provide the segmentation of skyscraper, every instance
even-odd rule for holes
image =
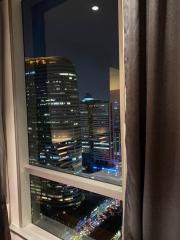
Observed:
[[[81,149],[81,135],[80,126],[79,103],[79,95],[77,85],[77,75],[74,67],[70,61],[64,58],[56,57],[42,57],[38,58],[29,58],[25,60],[26,70],[26,89],[27,103],[28,125],[29,147],[30,163],[35,164],[41,164],[59,167],[62,169],[77,171],[81,168],[81,160],[82,156]]]
[[[79,206],[81,203],[83,199],[83,195],[81,190],[80,189],[54,182],[41,178],[35,176],[31,176],[30,180],[32,197],[34,202],[45,206],[50,203],[52,207],[61,208],[66,207]]]
[[[85,172],[94,172],[102,169],[102,167],[107,167],[112,165],[111,158],[110,128],[109,115],[109,104],[107,101],[103,101],[97,100],[93,98],[88,94],[81,102],[80,107],[81,130],[82,140],[82,147],[83,167]]]
[[[116,162],[119,163],[121,159],[120,139],[120,87],[119,70],[111,67],[110,70],[109,74],[110,76],[110,112],[112,128],[111,132],[112,136],[113,150],[113,157]]]
[[[58,221],[59,221],[59,217],[60,219],[63,214],[62,211],[64,211],[68,209],[74,209],[78,208],[81,204],[85,197],[83,193],[80,189],[73,187],[65,185],[45,179],[34,176],[31,176],[30,179],[31,194],[32,208],[32,219],[33,223],[35,223],[46,216],[46,217],[50,217]]]

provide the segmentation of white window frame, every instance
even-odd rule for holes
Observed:
[[[22,21],[21,4],[21,0],[7,0],[7,15],[9,15],[9,25],[7,24],[10,29],[10,35],[9,50],[8,54],[9,58],[8,65],[8,76],[6,80],[6,138],[8,139],[7,150],[8,173],[10,198],[9,199],[9,206],[11,231],[26,239],[35,240],[57,240],[58,238],[36,226],[31,223],[31,214],[30,187],[29,174],[57,182],[73,186],[78,188],[121,200],[124,200],[126,176],[126,162],[125,139],[125,94],[124,71],[124,47],[123,18],[123,0],[119,0],[119,41],[120,63],[120,77],[121,123],[122,155],[123,174],[122,187],[85,178],[56,171],[35,166],[29,165],[28,143],[27,124],[26,94],[25,85],[24,58]]]

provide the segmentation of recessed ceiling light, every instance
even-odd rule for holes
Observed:
[[[99,11],[99,6],[96,5],[92,6],[91,10],[92,9],[94,11]]]

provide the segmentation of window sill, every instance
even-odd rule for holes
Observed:
[[[26,240],[50,240],[48,239],[55,240],[60,240],[60,238],[58,238],[51,234],[36,226],[32,224],[29,224],[27,227],[23,228],[18,228],[17,226],[13,225],[10,226],[10,228],[11,232],[23,239]]]

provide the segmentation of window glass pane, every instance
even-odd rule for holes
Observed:
[[[25,54],[25,72],[27,107],[28,120],[29,154],[30,164],[37,165],[87,177],[120,185],[121,171],[120,126],[120,100],[118,30],[118,0],[41,0],[23,0],[23,7],[24,42]]]
[[[32,210],[32,220],[34,224],[64,240],[90,240],[94,239],[99,240],[121,240],[122,213],[122,204],[120,201],[76,188],[70,186],[64,185],[33,176],[31,176],[31,188]]]

